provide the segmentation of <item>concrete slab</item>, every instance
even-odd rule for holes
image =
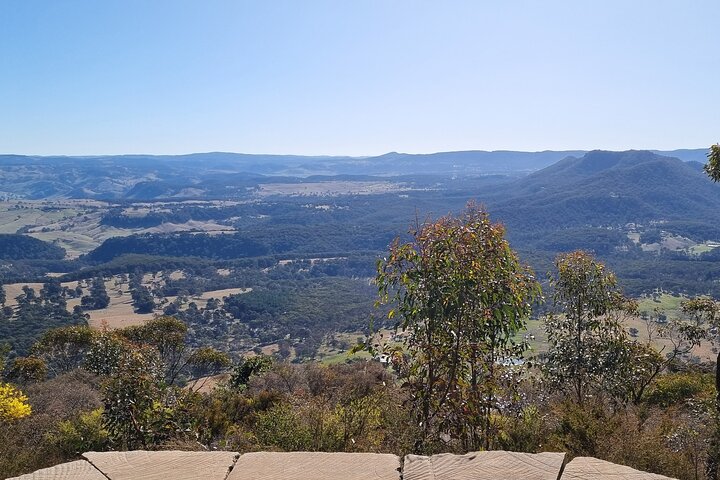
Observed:
[[[354,453],[294,452],[286,453],[256,452],[241,455],[227,480],[386,480],[400,480],[400,460],[397,456],[388,454]]]
[[[78,460],[35,471],[35,472],[17,477],[8,480],[77,480],[107,480],[105,476],[88,462],[84,460]]]
[[[558,480],[565,457],[565,453],[543,453],[535,454],[500,451],[485,451],[469,453],[464,455],[444,454],[429,456],[406,455],[404,463],[403,474],[403,480]]]
[[[107,477],[111,480],[194,480],[198,479],[219,480],[224,480],[238,455],[236,452],[217,451],[213,452],[159,451],[129,451],[125,452],[88,452],[82,455]]]
[[[674,480],[669,477],[655,474],[638,471],[626,466],[618,465],[591,457],[576,457],[566,465],[565,469],[561,478],[563,480],[669,480]]]

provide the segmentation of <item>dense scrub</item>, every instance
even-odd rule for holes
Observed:
[[[77,458],[82,451],[128,448],[205,450],[217,448],[244,452],[265,449],[287,451],[344,451],[383,452],[403,455],[414,451],[422,430],[414,426],[406,389],[397,374],[375,361],[329,366],[275,362],[268,370],[252,374],[247,382],[218,388],[209,393],[197,393],[157,383],[133,382],[135,394],[150,393],[161,409],[148,405],[142,416],[149,429],[142,439],[108,426],[108,412],[102,405],[111,398],[119,380],[107,375],[96,376],[76,368],[49,381],[22,383],[34,410],[31,417],[0,425],[0,475],[11,476]],[[711,434],[710,410],[714,391],[711,376],[699,368],[663,375],[641,404],[618,405],[599,399],[580,405],[569,401],[562,395],[548,395],[541,383],[523,382],[517,400],[496,419],[491,447],[515,451],[566,451],[572,456],[592,456],[681,479],[702,478],[708,438]],[[458,442],[440,440],[426,444],[424,453],[465,451]]]

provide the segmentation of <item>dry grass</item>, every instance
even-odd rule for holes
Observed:
[[[169,274],[169,278],[172,280],[178,280],[186,278],[186,276],[184,272],[180,270],[175,270],[177,271],[174,271]]]
[[[217,375],[202,377],[189,381],[186,388],[199,393],[209,393],[220,385],[226,383],[230,378],[230,373],[222,373]]]

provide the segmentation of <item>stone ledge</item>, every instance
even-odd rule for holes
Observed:
[[[86,459],[61,464],[8,480],[159,480],[163,479],[184,480],[204,479],[215,480],[400,480],[401,476],[407,480],[674,480],[668,477],[639,471],[590,457],[578,457],[565,464],[565,454],[548,452],[535,454],[499,451],[475,452],[463,455],[445,454],[430,456],[406,455],[402,469],[400,458],[391,454],[302,452],[259,452],[243,454],[223,451],[205,452],[165,451],[131,451],[127,452],[87,452],[82,456]]]
[[[500,451],[486,451],[464,454],[466,455],[441,454],[428,457],[424,456],[407,455],[404,462],[403,475],[403,480],[440,480],[444,479],[463,480],[494,480],[502,478],[517,479],[555,480],[559,478],[565,459],[565,453],[543,453],[535,454]]]

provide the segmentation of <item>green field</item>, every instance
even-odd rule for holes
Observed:
[[[676,318],[679,316],[681,308],[681,303],[689,299],[687,297],[682,295],[676,296],[666,293],[662,293],[654,296],[647,296],[639,299],[639,310],[642,314],[644,312],[651,314],[656,309],[664,313],[670,318]]]
[[[717,243],[709,243],[711,244],[706,243],[698,244],[688,248],[688,253],[692,255],[699,255],[703,253],[709,252],[718,247]]]

